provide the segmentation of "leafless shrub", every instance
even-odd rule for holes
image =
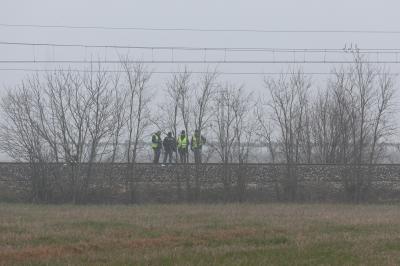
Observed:
[[[239,170],[255,154],[253,147],[255,143],[266,145],[273,163],[282,162],[287,165],[285,179],[275,182],[278,195],[282,191],[287,200],[296,200],[298,187],[297,164],[302,163],[335,163],[348,165],[348,170],[343,176],[343,183],[350,200],[361,201],[371,185],[370,178],[361,171],[361,165],[381,162],[384,158],[384,144],[394,132],[393,114],[394,106],[394,79],[385,68],[380,68],[368,63],[358,52],[354,50],[354,64],[333,70],[334,75],[315,96],[311,92],[311,81],[300,69],[276,78],[265,79],[266,97],[254,103],[252,93],[234,84],[222,85],[218,83],[216,71],[209,71],[196,80],[187,68],[182,72],[174,74],[167,84],[164,98],[151,94],[150,82],[151,72],[143,64],[132,64],[128,57],[121,57],[121,73],[114,73],[92,66],[84,72],[68,71],[57,71],[47,74],[43,77],[33,76],[1,98],[2,122],[0,126],[0,148],[16,160],[30,162],[34,199],[47,201],[55,185],[59,191],[66,188],[57,182],[60,170],[68,176],[68,193],[72,202],[81,202],[90,191],[90,184],[94,176],[94,163],[101,161],[115,162],[124,161],[128,164],[126,176],[127,187],[134,201],[134,166],[139,160],[139,153],[145,151],[145,138],[154,125],[164,132],[168,129],[176,138],[183,127],[188,134],[196,129],[209,135],[206,161],[212,161],[214,155],[226,166],[231,163],[237,163]],[[226,191],[230,190],[232,175],[225,166],[224,181]],[[160,101],[161,114],[157,115],[151,107],[153,97]],[[65,169],[49,170],[49,163],[65,164]],[[239,171],[238,180],[244,184]],[[190,189],[187,179],[188,193]]]
[[[394,94],[392,77],[387,74],[385,69],[380,69],[365,62],[365,58],[355,51],[354,56],[354,63],[348,67],[336,70],[334,79],[330,80],[327,90],[324,94],[320,94],[314,106],[313,115],[313,135],[315,140],[317,156],[323,163],[335,163],[352,164],[343,180],[349,199],[353,201],[360,201],[369,189],[370,183],[369,176],[361,173],[361,164],[370,164],[378,162],[382,159],[382,150],[385,139],[393,133],[392,111]]]
[[[308,91],[311,85],[310,80],[303,74],[301,70],[298,70],[289,75],[282,75],[277,79],[265,79],[265,86],[269,92],[271,99],[269,105],[272,112],[272,118],[274,122],[278,127],[279,131],[278,136],[278,141],[281,151],[284,156],[284,160],[287,166],[287,170],[286,177],[283,183],[284,193],[290,201],[296,199],[298,180],[297,181],[296,165],[303,160],[301,150],[305,143],[304,140],[305,131],[307,126],[306,122],[308,97]]]
[[[122,65],[126,79],[126,90],[125,95],[127,95],[126,110],[126,116],[127,120],[126,124],[127,138],[126,158],[128,165],[126,180],[127,182],[127,187],[130,192],[130,200],[135,201],[134,181],[135,181],[134,175],[135,173],[134,165],[136,164],[140,141],[144,135],[145,131],[151,124],[151,118],[149,106],[151,98],[150,97],[148,84],[152,74],[141,64],[130,64],[128,58],[120,61]]]

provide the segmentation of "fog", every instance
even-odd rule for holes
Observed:
[[[158,28],[240,29],[275,30],[397,30],[399,2],[397,1],[311,1],[200,1],[111,1],[64,1],[19,1],[3,0],[0,12],[1,24],[20,24],[121,27]],[[287,33],[166,31],[46,28],[26,27],[8,27],[0,25],[1,41],[6,42],[48,43],[100,45],[157,46],[223,47],[303,48],[340,49],[355,43],[361,48],[397,48],[400,43],[400,34],[342,33]],[[146,51],[135,49],[48,47],[38,47],[14,45],[0,45],[0,60],[48,60],[117,59],[118,54],[128,54],[135,59],[171,59],[171,51]],[[323,60],[324,54],[281,54],[245,52],[237,53],[209,52],[205,55],[204,51],[174,51],[174,60],[219,60],[225,57],[229,59],[253,60],[257,59],[272,60],[274,55],[276,60],[311,59]],[[277,72],[288,69],[288,64],[211,64],[215,68],[222,72]],[[71,67],[85,67],[81,65],[34,63],[36,64],[17,63],[1,63],[1,68],[49,69]],[[229,81],[243,83],[250,89],[261,89],[263,77],[259,75],[230,75],[223,78]],[[30,71],[2,70],[0,74],[2,88],[15,86]],[[328,72],[333,66],[329,64],[297,64],[302,66],[305,72]],[[175,71],[182,69],[185,65],[175,64],[151,64],[152,70],[163,71]],[[158,89],[164,86],[167,74],[157,74],[153,81],[153,86]],[[203,71],[208,68],[209,64],[184,64],[194,71]],[[343,54],[333,55],[332,59],[343,59]],[[397,65],[391,65],[392,71],[398,71]],[[378,56],[382,61],[386,56],[382,54]],[[322,76],[314,76],[314,80],[320,80]],[[373,60],[379,55],[373,54]],[[391,60],[393,55],[387,55]]]

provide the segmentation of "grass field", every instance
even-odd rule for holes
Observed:
[[[278,204],[256,205],[156,205],[134,206],[61,206],[0,204],[0,265],[74,265],[78,264],[107,265],[241,265],[400,265],[400,206],[354,205],[290,205]]]

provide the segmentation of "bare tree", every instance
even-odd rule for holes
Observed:
[[[63,158],[71,170],[70,174],[70,178],[72,201],[76,203],[81,201],[82,188],[85,189],[85,178],[83,178],[83,163],[88,160],[89,152],[86,144],[90,142],[88,119],[89,112],[92,100],[88,94],[84,85],[83,77],[77,73],[60,71],[48,74],[46,78],[47,85],[45,91],[54,115],[57,124],[58,140],[62,149]]]
[[[178,84],[179,78],[178,74],[174,74],[171,78],[166,85],[166,92],[165,90],[166,95],[165,99],[160,105],[160,112],[157,123],[159,130],[166,129],[172,132],[172,134],[176,139],[178,136],[178,127],[180,123],[179,109],[180,99],[179,85]],[[175,153],[175,161],[178,162],[178,155],[179,154]]]
[[[14,104],[18,103],[25,107],[20,111],[25,110],[28,115],[23,124],[31,128],[30,138],[35,135],[37,145],[35,149],[29,148],[34,154],[42,154],[40,161],[47,167],[49,162],[64,162],[68,167],[69,171],[71,200],[76,203],[83,201],[88,189],[93,172],[93,164],[101,159],[103,154],[108,150],[109,140],[114,127],[114,123],[111,109],[113,105],[111,94],[113,89],[109,85],[109,73],[103,71],[90,69],[83,75],[70,71],[57,71],[46,75],[43,83],[39,83],[39,78],[29,80],[19,94],[11,95],[7,104],[10,108],[4,111],[11,114],[10,99],[15,99]],[[53,173],[53,184],[57,184],[56,180],[60,173]],[[18,136],[19,141],[23,140],[22,136]],[[61,184],[57,187],[62,190]]]
[[[340,143],[338,136],[340,130],[338,122],[343,120],[339,113],[341,111],[334,109],[334,96],[329,87],[325,92],[320,92],[317,97],[312,107],[312,113],[311,115],[313,120],[312,127],[312,133],[315,147],[314,152],[315,158],[315,162],[320,163],[332,163],[337,160],[336,153]]]
[[[246,185],[246,170],[244,164],[248,163],[251,145],[253,143],[253,139],[255,128],[255,121],[252,117],[250,112],[253,106],[252,103],[252,94],[250,93],[248,94],[243,91],[239,90],[237,94],[235,95],[233,105],[233,109],[234,123],[233,127],[235,138],[236,138],[234,148],[233,160],[238,162],[238,168],[236,172],[237,179],[236,184],[237,190],[236,199],[241,202],[244,200],[244,196]]]
[[[261,100],[254,104],[252,95],[241,86],[233,84],[221,85],[217,83],[217,71],[209,71],[195,81],[187,68],[181,73],[173,75],[167,83],[164,97],[154,96],[161,105],[162,117],[155,119],[156,114],[150,111],[151,96],[150,87],[151,74],[143,64],[132,64],[128,57],[121,59],[122,73],[114,75],[100,67],[94,69],[92,65],[84,71],[54,71],[42,77],[36,75],[26,80],[17,88],[7,93],[1,100],[2,119],[0,127],[0,148],[16,160],[29,162],[34,198],[43,202],[51,197],[50,190],[66,190],[72,202],[82,202],[89,193],[95,172],[95,163],[102,161],[128,161],[126,180],[133,201],[134,197],[135,166],[144,144],[143,140],[153,123],[162,130],[171,130],[176,138],[179,128],[184,128],[188,136],[192,127],[211,135],[207,161],[212,158],[212,151],[225,166],[223,175],[225,188],[229,192],[233,176],[228,165],[234,162],[240,171],[251,158],[253,144],[257,142],[267,147],[272,162],[285,162],[285,177],[277,183],[288,200],[296,200],[298,196],[298,185],[297,164],[302,163],[334,163],[347,165],[342,178],[349,200],[362,201],[371,185],[369,166],[384,159],[384,145],[393,133],[394,78],[384,69],[368,63],[358,51],[353,51],[354,64],[332,70],[333,76],[315,96],[310,93],[311,81],[300,69],[276,78],[264,79],[268,100]],[[64,171],[68,177],[68,187],[58,181],[57,171]],[[188,193],[191,193],[189,175],[183,172],[187,182]],[[125,150],[120,151],[123,138],[127,138]],[[57,163],[59,170],[51,169],[49,162]],[[197,174],[195,189],[199,190],[199,179]]]
[[[83,83],[88,95],[90,102],[88,110],[88,114],[86,117],[89,136],[89,147],[87,163],[87,176],[84,181],[84,194],[87,194],[88,187],[92,177],[93,165],[96,161],[101,159],[104,154],[109,151],[106,149],[109,144],[109,140],[113,130],[112,126],[114,125],[112,111],[113,104],[112,99],[112,87],[110,87],[110,81],[108,72],[104,71],[100,68],[94,74],[90,73],[83,77]],[[99,148],[102,143],[103,145],[103,149]]]
[[[272,136],[273,132],[272,119],[270,116],[268,108],[268,102],[263,99],[259,99],[256,104],[254,112],[256,120],[256,124],[255,133],[259,138],[258,145],[262,146],[266,145],[270,156],[270,162],[275,163],[277,159],[276,150],[274,143],[273,137]]]
[[[173,134],[176,138],[178,134],[178,127],[179,119],[178,121],[180,96],[178,90],[179,88],[177,84],[178,80],[178,76],[174,75],[169,83],[167,83],[167,102],[163,102],[162,104],[163,106],[162,111],[163,109],[163,117],[168,119],[167,120],[167,128],[172,131]]]
[[[269,113],[269,102],[262,98],[257,102],[255,110],[256,124],[255,133],[258,137],[259,141],[257,142],[262,146],[266,145],[268,151],[270,156],[270,161],[268,162],[275,163],[278,161],[277,154],[276,142],[273,138],[274,131],[273,130],[273,121]],[[280,186],[280,181],[278,178],[278,173],[272,173],[273,184],[277,199],[279,200],[281,199]]]
[[[187,69],[185,66],[185,70],[183,73],[179,74],[177,80],[176,79],[177,90],[179,97],[179,102],[178,106],[181,116],[182,120],[187,136],[189,136],[190,111],[191,109],[191,86],[190,82],[191,74]],[[189,153],[187,153],[187,157],[186,162],[189,162]]]
[[[81,200],[81,192],[86,191],[91,174],[91,165],[96,157],[98,146],[102,138],[107,133],[102,133],[103,125],[107,119],[99,119],[103,115],[108,114],[107,110],[101,112],[96,108],[96,102],[89,92],[96,86],[83,86],[84,82],[88,81],[91,75],[85,78],[69,71],[67,72],[55,72],[46,76],[46,83],[41,84],[38,78],[28,80],[27,84],[22,87],[19,94],[9,95],[8,102],[3,103],[9,108],[4,110],[9,116],[14,114],[14,122],[21,121],[13,125],[24,125],[25,129],[20,131],[27,136],[19,135],[15,140],[28,144],[27,140],[31,140],[31,146],[28,150],[31,155],[29,161],[35,164],[36,169],[44,169],[48,162],[57,162],[64,161],[73,169],[70,176],[71,186],[71,192],[73,203]],[[86,176],[82,175],[81,163],[88,162],[89,167]],[[12,114],[13,106],[21,104],[21,110],[16,113]],[[97,105],[107,106],[100,102],[100,96]],[[92,120],[96,125],[90,127]],[[49,175],[39,173],[44,177]],[[43,183],[41,187],[46,187]]]
[[[149,89],[148,84],[152,74],[141,64],[130,64],[128,59],[120,60],[126,77],[127,99],[126,105],[127,109],[127,121],[126,125],[128,140],[126,155],[128,165],[128,169],[126,179],[126,184],[130,194],[130,202],[136,201],[134,181],[135,183],[135,166],[139,149],[139,142],[143,136],[146,130],[151,124],[149,105],[151,99],[149,96]]]
[[[369,159],[369,163],[374,163],[378,162],[381,157],[382,159],[382,148],[383,140],[391,135],[394,132],[393,117],[394,81],[393,78],[387,74],[387,69],[381,69],[378,76],[377,85],[378,89],[376,90],[375,99],[375,110],[373,115],[372,126],[373,130],[372,137],[371,149]]]
[[[112,85],[113,87],[112,94],[113,104],[111,110],[112,119],[111,120],[111,125],[112,134],[110,134],[110,140],[112,143],[112,150],[110,160],[111,163],[113,163],[118,159],[119,146],[121,142],[121,138],[126,121],[126,106],[127,92],[122,90],[119,85],[120,85],[120,75],[118,74],[112,80]],[[119,158],[121,160],[123,158]]]
[[[224,86],[220,86],[216,95],[214,107],[214,121],[213,130],[216,136],[217,140],[215,145],[215,149],[219,156],[222,163],[227,164],[233,160],[233,147],[236,137],[234,130],[234,121],[235,119],[233,109],[234,111],[234,106],[238,93],[238,92],[242,91],[242,87],[237,88],[233,85],[227,84]]]
[[[211,72],[207,71],[206,73],[201,76],[199,84],[196,86],[195,97],[194,95],[195,103],[194,101],[192,112],[193,112],[194,124],[196,129],[199,130],[201,136],[201,131],[206,127],[210,120],[212,112],[211,114],[210,109],[211,111],[210,105],[217,88],[217,81],[218,73],[215,71]]]
[[[320,95],[313,107],[313,134],[315,141],[317,158],[321,158],[321,162],[349,164],[348,171],[344,174],[343,181],[348,196],[351,201],[361,201],[371,185],[369,175],[362,171],[362,165],[378,162],[381,158],[383,141],[393,132],[392,114],[392,103],[394,94],[393,87],[393,79],[385,71],[365,62],[365,58],[354,50],[354,63],[348,67],[335,70],[335,77],[329,81],[326,92]]]
[[[139,142],[146,130],[150,124],[150,115],[149,104],[151,99],[149,95],[149,89],[148,84],[152,74],[141,64],[137,64],[133,65],[127,60],[121,62],[125,72],[127,85],[127,110],[127,123],[126,123],[128,138],[128,142],[126,154],[127,161],[130,165],[136,163],[137,155],[139,147]]]
[[[40,86],[36,78],[35,77],[22,84],[20,87],[8,92],[6,96],[2,98],[1,106],[3,114],[0,130],[0,149],[6,152],[12,158],[18,161],[25,161],[29,163],[29,175],[31,184],[33,201],[44,201],[48,200],[49,195],[46,170],[44,163],[48,161],[52,155],[52,149],[47,145],[46,141],[42,138],[38,128],[39,123],[38,118],[38,110],[35,105],[35,98],[39,96],[34,94],[39,91],[37,86]]]
[[[255,122],[252,117],[250,112],[253,106],[252,99],[252,93],[247,94],[243,90],[239,90],[239,91],[234,100],[233,108],[234,124],[233,128],[235,137],[236,138],[235,143],[234,156],[233,160],[238,162],[240,164],[248,163],[249,156],[250,150],[251,143],[252,145],[255,128]]]
[[[299,70],[289,75],[282,75],[277,79],[265,79],[265,85],[271,96],[270,107],[273,113],[272,117],[279,129],[279,137],[278,141],[280,144],[281,150],[284,155],[287,168],[286,177],[283,184],[285,194],[289,200],[295,200],[297,196],[297,179],[296,166],[301,160],[301,147],[303,144],[303,136],[305,127],[306,105],[308,98],[308,90],[311,84],[308,78]]]
[[[235,85],[227,84],[224,86],[220,86],[215,95],[213,112],[215,117],[212,128],[217,140],[213,147],[219,156],[221,161],[224,165],[223,180],[225,190],[226,200],[230,200],[231,196],[232,174],[228,166],[229,163],[236,162],[243,163],[247,161],[251,138],[251,131],[244,130],[249,121],[248,116],[250,108],[250,94],[245,93],[243,86],[237,87]],[[238,181],[241,185],[242,176],[239,172]]]

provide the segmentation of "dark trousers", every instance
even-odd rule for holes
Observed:
[[[161,149],[153,149],[154,152],[154,156],[153,163],[158,164],[159,162],[160,155],[161,153]]]
[[[196,164],[201,164],[202,162],[202,154],[201,149],[193,149],[194,155],[194,159]]]
[[[165,164],[167,161],[168,158],[169,160],[170,165],[172,162],[173,151],[171,150],[165,150],[164,152],[164,156],[163,163]]]
[[[187,149],[179,149],[178,152],[179,150],[180,162],[183,163],[187,163],[187,156],[188,154]]]

